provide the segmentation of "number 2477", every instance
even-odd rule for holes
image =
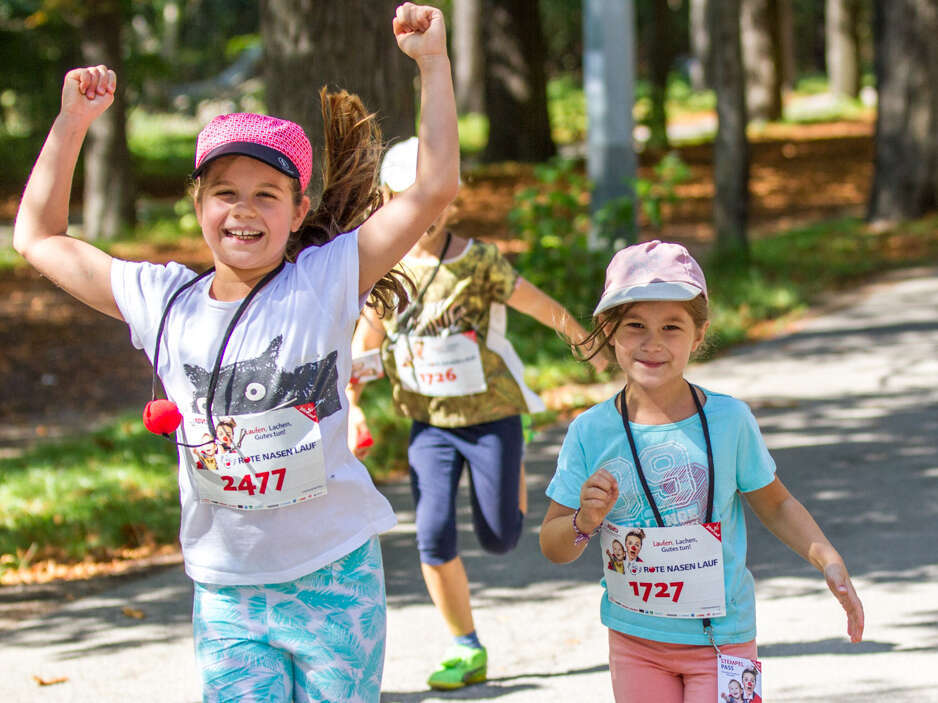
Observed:
[[[251,475],[247,474],[243,476],[239,484],[235,487],[235,480],[232,476],[224,475],[220,477],[224,483],[223,490],[228,491],[245,491],[251,496],[256,492],[263,494],[267,492],[269,475],[273,474],[276,478],[276,485],[275,490],[280,491],[283,485],[286,471],[284,467],[269,472],[265,471],[254,474],[261,483],[256,485],[252,479]]]

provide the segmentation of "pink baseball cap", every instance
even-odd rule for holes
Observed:
[[[242,155],[254,158],[299,181],[304,191],[310,180],[312,169],[312,147],[303,129],[296,123],[275,117],[251,113],[233,113],[216,117],[203,128],[197,139],[193,179],[199,176],[210,161],[224,155]]]
[[[654,240],[624,248],[616,253],[607,268],[604,291],[594,312],[593,317],[606,310],[625,303],[645,301],[680,301],[691,300],[702,294],[707,297],[706,281],[701,268],[683,245]]]

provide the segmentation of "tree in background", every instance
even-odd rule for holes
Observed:
[[[482,40],[482,0],[453,0],[451,41],[453,45],[454,84],[458,111],[462,114],[469,113],[482,113],[484,109],[484,58]]]
[[[859,96],[860,84],[860,47],[858,33],[859,0],[826,0],[825,7],[826,64],[831,92],[854,97]]]
[[[669,74],[677,54],[676,32],[669,0],[654,0],[652,17],[648,29],[648,43],[650,64],[649,68],[651,92],[651,108],[647,123],[651,131],[647,144],[650,148],[666,150],[669,146],[667,131],[667,112],[666,105]]]
[[[778,0],[740,0],[742,58],[745,69],[745,89],[748,115],[750,119],[767,121],[780,119],[782,115],[782,83],[783,69]]]
[[[747,114],[740,37],[740,0],[720,0],[710,2],[708,8],[708,24],[711,40],[710,57],[710,75],[717,98],[718,128],[713,151],[715,192],[713,202],[713,219],[717,250],[721,253],[746,256],[748,252],[747,224],[748,216],[748,181],[749,177],[748,146],[746,135]]]
[[[778,21],[779,49],[781,60],[780,68],[781,72],[781,85],[783,94],[794,89],[797,76],[797,69],[794,27],[794,13],[793,0],[776,0],[778,5]]]
[[[92,240],[113,238],[135,224],[135,193],[133,173],[126,136],[127,77],[124,73],[123,27],[131,0],[42,0],[34,2],[25,2],[14,8],[8,8],[7,18],[17,18],[16,10],[30,12],[22,20],[24,29],[41,43],[47,32],[60,42],[55,54],[59,61],[50,62],[40,53],[21,45],[25,52],[10,65],[14,74],[18,68],[28,94],[36,89],[27,83],[35,77],[40,85],[45,85],[47,99],[34,102],[27,96],[23,102],[40,108],[31,115],[40,124],[31,124],[27,127],[44,133],[59,108],[63,77],[66,71],[78,65],[106,65],[117,72],[119,88],[112,105],[90,128],[83,151],[81,179],[83,183],[82,215],[84,236]]]
[[[135,224],[135,202],[136,194],[126,134],[126,90],[117,90],[112,106],[90,125],[84,153],[83,236],[91,240],[112,239]],[[85,0],[71,8],[80,24],[80,46],[84,65],[106,65],[116,72],[120,81],[123,74],[122,40],[124,16],[123,3],[119,0]]]
[[[527,162],[544,161],[557,152],[552,138],[547,107],[545,66],[546,50],[540,20],[538,0],[485,0],[484,10],[486,18],[483,33],[485,52],[485,103],[489,126],[489,138],[482,159],[489,162],[512,160]]]
[[[583,12],[582,3],[568,0],[540,0],[539,7],[544,40],[546,47],[546,70],[549,75],[556,75],[562,73],[570,73],[579,74],[582,69],[583,51]]]
[[[710,36],[707,25],[708,0],[689,0],[689,37],[692,61],[690,64],[689,75],[692,90],[699,92],[708,89],[711,83],[708,75],[709,59]]]
[[[0,74],[0,91],[4,96],[0,112],[0,132],[16,135],[40,134],[44,137],[60,106],[63,77],[67,70],[78,64],[80,57],[74,28],[61,15],[40,12],[40,2],[24,3],[8,6],[0,15],[0,64],[5,68]],[[17,178],[18,185],[22,188],[22,179]]]
[[[296,121],[305,128],[315,150],[321,149],[323,128],[318,91],[322,85],[344,89],[359,95],[368,109],[377,112],[384,139],[392,141],[413,136],[416,128],[415,83],[416,71],[413,62],[398,49],[391,26],[398,0],[344,0],[340,2],[323,2],[316,0],[264,0],[261,4],[261,31],[264,48],[264,73],[267,107],[270,113]],[[314,170],[312,185],[314,192],[321,188],[321,175]]]
[[[938,3],[934,0],[876,0],[874,4],[875,68],[878,92],[878,109],[875,138],[874,174],[868,216],[873,223],[889,223],[917,217],[938,208],[938,40]]]

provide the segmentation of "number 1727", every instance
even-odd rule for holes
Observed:
[[[640,597],[644,602],[648,602],[650,597],[657,598],[670,598],[674,603],[678,602],[683,586],[683,582],[672,582],[668,583],[660,582],[643,582],[629,581],[628,583],[636,597]]]

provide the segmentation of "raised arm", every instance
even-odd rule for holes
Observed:
[[[111,256],[92,245],[67,235],[68,211],[73,175],[81,147],[91,123],[112,104],[116,87],[116,75],[104,66],[73,69],[66,74],[63,87],[61,111],[55,120],[34,166],[25,188],[15,222],[13,242],[14,248],[37,270],[73,296],[95,309],[118,319],[123,319],[113,297],[110,280]]]
[[[359,293],[364,294],[400,260],[455,196],[458,190],[459,152],[456,109],[442,12],[436,8],[405,3],[397,8],[393,29],[401,50],[417,62],[421,79],[421,114],[416,181],[412,186],[396,196],[365,222],[359,233]]]
[[[572,344],[578,343],[587,337],[587,332],[567,310],[559,302],[525,279],[521,278],[515,290],[506,302],[510,307],[530,316],[542,324],[551,328],[559,333]],[[609,363],[609,358],[605,352],[601,352],[589,360],[597,371],[602,371],[606,369]]]
[[[842,606],[847,616],[847,632],[852,642],[861,641],[864,627],[864,613],[862,604],[854,588],[843,559],[826,537],[806,508],[790,493],[777,477],[772,483],[761,489],[744,494],[754,512],[763,524],[784,543],[824,574],[829,589]]]

